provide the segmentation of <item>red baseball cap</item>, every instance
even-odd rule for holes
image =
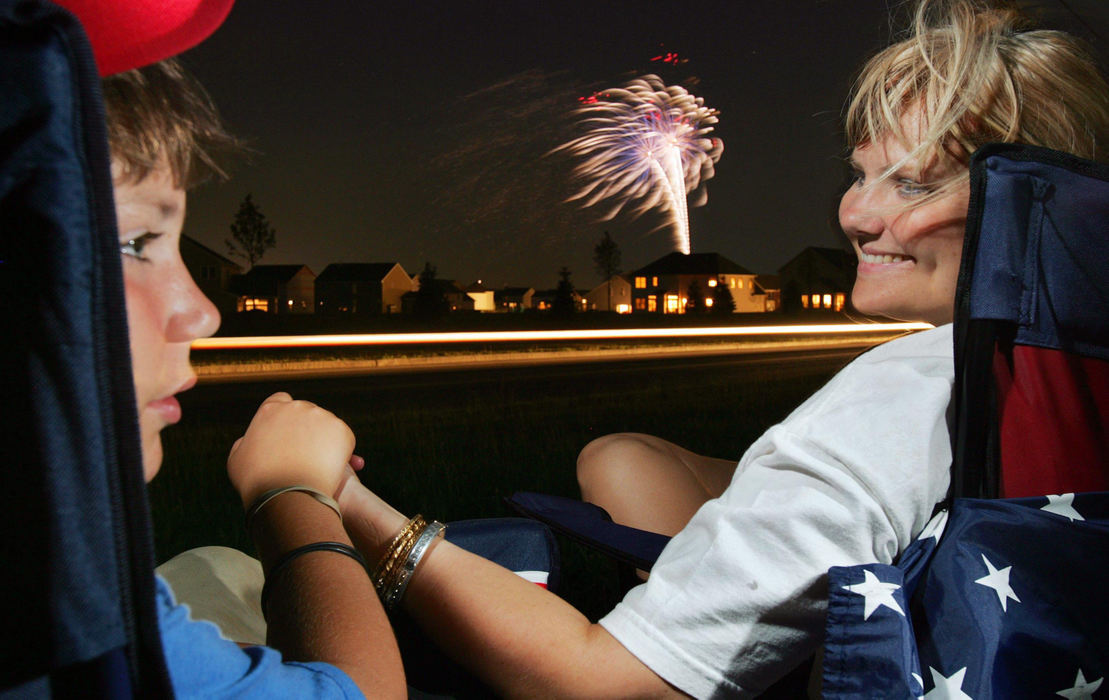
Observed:
[[[91,42],[100,75],[104,76],[154,63],[182,52],[194,46],[214,32],[225,19],[235,0],[53,0],[70,11],[81,21]]]

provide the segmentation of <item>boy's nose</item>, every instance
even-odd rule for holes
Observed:
[[[170,340],[177,342],[191,342],[196,339],[209,337],[218,329],[220,322],[220,314],[215,306],[198,287],[182,264],[181,269],[183,276],[174,309],[169,331]]]

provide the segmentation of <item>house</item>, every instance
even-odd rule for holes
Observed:
[[[850,293],[855,281],[857,258],[853,253],[839,248],[807,247],[779,269],[781,285],[781,303],[783,311],[790,313],[801,313],[818,310],[843,311],[849,307]]]
[[[490,290],[484,287],[480,279],[464,289],[464,293],[473,300],[473,310],[481,312],[494,312],[497,310],[494,290]]]
[[[535,291],[532,296],[532,308],[541,311],[550,311],[556,308],[556,300],[560,291],[557,289]],[[570,295],[573,305],[575,311],[579,311],[586,310],[586,301],[581,292],[577,290],[573,290]]]
[[[315,280],[316,312],[331,315],[368,315],[398,313],[402,310],[401,296],[416,289],[413,281],[400,264],[395,262],[377,263],[334,263],[327,266]]]
[[[199,288],[217,308],[223,316],[230,315],[236,311],[237,296],[231,291],[231,279],[242,272],[241,266],[188,236],[182,235],[180,239],[180,252],[186,267]]]
[[[625,276],[615,275],[585,294],[586,308],[590,310],[605,311],[614,311],[621,314],[632,313],[632,303],[631,284]]]
[[[507,286],[495,292],[495,299],[496,307],[499,312],[522,312],[532,308],[533,304],[534,288],[528,287],[509,287]]]
[[[313,313],[315,294],[314,288],[315,274],[305,265],[289,264],[287,265],[255,265],[245,274],[236,277],[233,283],[233,289],[238,296],[237,311],[259,311],[274,314],[300,314]]]
[[[402,295],[401,302],[402,312],[406,314],[424,314],[428,313],[435,315],[446,312],[475,311],[475,298],[461,287],[453,280],[436,278],[432,280],[434,287],[421,301],[421,285],[418,276],[414,281],[415,289]],[[484,304],[485,295],[479,295]],[[426,305],[421,310],[421,304]]]
[[[766,312],[766,294],[760,294],[755,282],[757,275],[717,253],[700,253],[686,254],[674,252],[628,274],[631,284],[632,312],[679,314],[685,313],[690,285],[695,282],[699,288],[707,306],[711,306],[718,285],[724,285],[735,302],[735,312]]]
[[[755,279],[755,295],[763,295],[765,311],[770,312],[777,311],[781,306],[781,291],[780,275],[758,274]]]
[[[460,311],[472,311],[476,310],[476,306],[475,299],[469,294],[454,280],[443,280],[443,293],[446,298],[449,310],[453,312]]]

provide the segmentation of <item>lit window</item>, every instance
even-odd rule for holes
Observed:
[[[241,301],[239,306],[239,310],[244,311],[268,311],[268,300],[263,298],[244,297]]]
[[[836,293],[834,300],[834,310],[838,312],[838,311],[842,311],[845,305],[845,293]]]
[[[820,309],[820,294],[812,294],[811,297],[812,308],[816,309]]]
[[[640,289],[646,289],[646,277],[637,276],[635,279],[635,288]]]
[[[647,312],[657,312],[657,300],[655,295],[649,295],[647,299]]]
[[[744,287],[744,283],[742,279],[738,279],[736,282],[736,288],[741,289],[745,288]]]
[[[667,294],[665,297],[665,313],[671,314],[673,313],[681,313],[681,301],[677,294]]]
[[[712,307],[713,305],[714,299],[710,297],[709,297],[704,300],[705,307]]]
[[[823,294],[823,307],[828,309],[832,308],[832,294]]]
[[[631,306],[627,304],[619,304],[615,307],[618,314],[626,314],[631,313]]]
[[[651,286],[654,287],[658,287],[659,285],[657,276],[653,276],[651,279]]]
[[[646,300],[642,298],[636,298],[635,301],[635,309],[642,311],[646,309]]]
[[[709,279],[707,283],[708,287],[712,288],[716,287],[718,283],[716,279]]]
[[[808,309],[810,305],[809,302],[809,296],[807,295],[801,295],[801,299],[803,307],[803,308]]]
[[[736,279],[732,278],[734,279],[729,280],[730,284],[729,285],[732,289],[736,288]]]

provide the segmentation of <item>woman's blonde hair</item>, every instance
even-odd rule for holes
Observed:
[[[219,161],[221,157],[241,149],[240,142],[226,131],[207,92],[175,59],[168,59],[155,64],[106,77],[101,82],[111,155],[122,167],[121,177],[124,181],[137,182],[142,180],[164,160],[168,163],[176,185],[186,190],[212,177],[226,180],[227,174]]]
[[[883,179],[911,163],[921,170],[932,167],[945,174],[927,200],[942,196],[965,182],[970,154],[990,142],[1016,142],[1068,152],[1088,159],[1105,161],[1109,155],[1109,88],[1091,56],[1076,38],[1061,31],[1033,30],[1016,10],[992,6],[981,0],[920,0],[916,7],[910,36],[878,53],[866,63],[857,80],[846,110],[845,131],[850,149],[894,137],[909,153],[888,169]]]

